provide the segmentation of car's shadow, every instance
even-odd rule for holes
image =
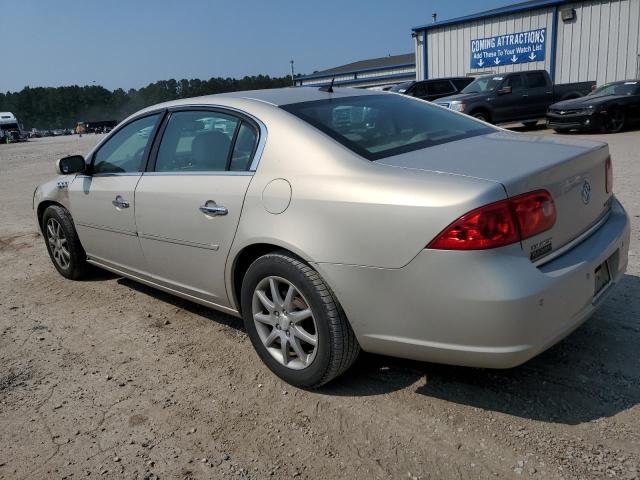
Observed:
[[[193,302],[145,285],[129,279],[120,277],[117,282],[120,284],[133,289],[141,293],[179,308],[217,323],[223,325],[233,328],[239,331],[245,331],[242,319],[240,319],[213,309]]]
[[[432,398],[540,421],[567,424],[576,424],[614,415],[640,403],[640,358],[637,354],[637,346],[640,342],[640,277],[626,274],[618,287],[593,318],[560,343],[521,366],[506,370],[496,370],[440,365],[363,353],[353,367],[340,377],[315,392],[319,394],[358,397],[380,395],[410,387],[427,400]],[[151,297],[239,331],[245,331],[241,320],[237,318],[121,277],[117,282]]]
[[[415,385],[415,392],[428,398],[433,398],[535,420],[566,424],[576,424],[614,415],[640,403],[640,362],[636,347],[640,342],[640,277],[626,274],[617,290],[588,322],[563,341],[521,366],[507,370],[479,369],[431,364],[364,354],[350,371],[319,391],[328,395],[365,396],[382,394]]]

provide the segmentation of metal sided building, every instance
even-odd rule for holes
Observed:
[[[415,27],[412,34],[415,43],[417,79],[472,75],[539,69],[546,69],[557,83],[596,81],[599,85],[609,81],[640,78],[640,0],[532,0],[476,14]]]
[[[334,79],[334,85],[356,87],[360,88],[383,87],[415,79],[416,75],[414,59],[414,54],[407,54],[390,56],[359,61],[304,76],[296,77],[295,82],[296,86],[321,86],[328,85]]]

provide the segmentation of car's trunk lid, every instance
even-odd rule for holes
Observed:
[[[399,167],[435,171],[479,178],[501,183],[509,197],[541,189],[549,190],[555,202],[557,213],[557,221],[551,229],[521,242],[523,249],[532,261],[537,261],[567,244],[588,230],[604,216],[610,207],[610,194],[606,192],[605,163],[609,154],[607,145],[599,142],[583,141],[540,135],[521,134],[506,132],[497,132],[491,134],[448,143],[409,153],[378,160],[379,163]]]

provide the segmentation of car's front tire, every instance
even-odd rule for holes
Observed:
[[[62,276],[73,280],[78,279],[85,275],[90,268],[86,261],[86,254],[81,244],[73,223],[70,213],[63,207],[56,205],[50,205],[44,212],[42,218],[42,231],[48,252],[54,266]]]
[[[316,388],[332,380],[350,367],[357,357],[360,349],[358,343],[342,309],[333,293],[317,272],[308,265],[288,252],[281,251],[267,254],[254,261],[246,272],[242,283],[241,300],[244,323],[253,346],[264,363],[278,376],[290,384],[302,388]]]
[[[608,113],[603,120],[601,130],[604,133],[617,133],[623,130],[625,126],[626,120],[625,112],[621,108],[617,108]]]

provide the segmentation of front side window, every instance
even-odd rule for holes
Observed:
[[[155,172],[223,171],[227,170],[230,157],[232,145],[240,120],[233,116],[218,112],[196,111],[180,111],[172,113],[165,130],[158,151],[155,166]]]
[[[461,93],[482,93],[494,91],[497,87],[504,80],[504,76],[485,76],[477,78],[463,89]]]
[[[155,127],[162,114],[155,114],[133,121],[118,131],[103,144],[93,157],[93,174],[116,173],[133,173],[139,171],[147,148],[152,138]]]
[[[436,107],[426,102],[421,102],[399,95],[382,94],[345,97],[284,105],[280,107],[322,131],[356,153],[370,160],[375,160],[440,144],[489,133],[495,130],[470,118]]]
[[[389,91],[399,93],[404,93],[414,84],[413,80],[408,82],[404,82],[393,86],[389,88]]]

